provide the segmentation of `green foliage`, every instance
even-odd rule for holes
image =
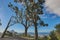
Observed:
[[[58,32],[60,33],[60,24],[57,24],[55,27]]]
[[[57,24],[55,28],[58,29],[60,29],[60,24]]]
[[[51,39],[49,40],[58,40],[58,39],[54,31],[53,30],[50,34]]]
[[[13,5],[12,6],[11,2],[9,2],[8,7],[12,7]]]
[[[46,0],[38,0],[40,4],[43,4],[45,1]]]
[[[60,40],[60,24],[58,24],[55,26],[56,30],[55,30],[57,38]]]
[[[41,26],[48,26],[48,24],[45,24],[42,20],[40,23]]]
[[[17,3],[17,0],[15,0],[13,1]]]
[[[25,4],[24,4],[26,8],[26,10],[24,11],[26,11],[23,16],[21,17],[21,15],[19,14],[23,14],[22,11],[23,11],[22,9],[19,13],[19,8],[17,6],[13,6],[10,1],[9,5],[8,3],[8,7],[12,8],[15,12],[17,16],[17,13],[20,17],[20,18],[19,18],[22,23],[23,21],[23,19],[26,18],[26,20],[32,23],[33,24],[34,24],[34,20],[36,20],[37,23],[36,22],[37,26],[39,23],[37,21],[39,20],[40,21],[41,20],[39,16],[39,15],[43,14],[43,10],[41,10],[45,7],[41,6],[44,4],[40,4],[45,2],[45,0],[38,0],[38,2],[36,4],[33,0],[29,0],[30,1],[30,5],[27,1],[27,0],[14,0],[14,2],[24,2]],[[41,22],[40,25],[44,26],[48,26],[48,24],[44,24],[44,22]],[[22,18],[24,15],[27,17]],[[26,4],[26,3],[27,3],[28,4]]]

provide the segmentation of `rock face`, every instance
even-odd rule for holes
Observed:
[[[20,38],[16,38],[8,37],[10,38],[5,37],[7,38],[0,38],[0,40],[26,40],[28,39]]]

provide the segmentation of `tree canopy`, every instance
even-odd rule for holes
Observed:
[[[45,24],[43,20],[41,20],[40,15],[44,14],[43,13],[43,11],[45,0],[37,0],[37,3],[36,0],[14,0],[15,3],[19,3],[23,5],[25,9],[23,14],[23,9],[21,10],[19,10],[19,7],[15,6],[10,2],[8,5],[8,7],[10,7],[13,11],[14,9],[14,13],[15,12],[17,17],[19,18],[19,22],[24,24],[25,25],[29,25],[27,27],[31,25],[32,26],[34,26],[35,30],[35,40],[38,40],[38,28],[37,30],[38,25],[41,26],[48,26],[48,24]],[[28,23],[27,24],[27,22],[28,22]]]

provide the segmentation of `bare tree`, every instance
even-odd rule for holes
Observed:
[[[12,26],[18,22],[16,19],[16,17],[12,16],[11,17],[7,25],[7,26],[4,31],[1,37],[2,38],[4,38],[4,36],[7,30],[10,26]]]

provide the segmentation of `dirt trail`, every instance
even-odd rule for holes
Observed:
[[[9,37],[11,38],[0,38],[0,40],[26,40],[28,39],[20,38],[15,38]]]

